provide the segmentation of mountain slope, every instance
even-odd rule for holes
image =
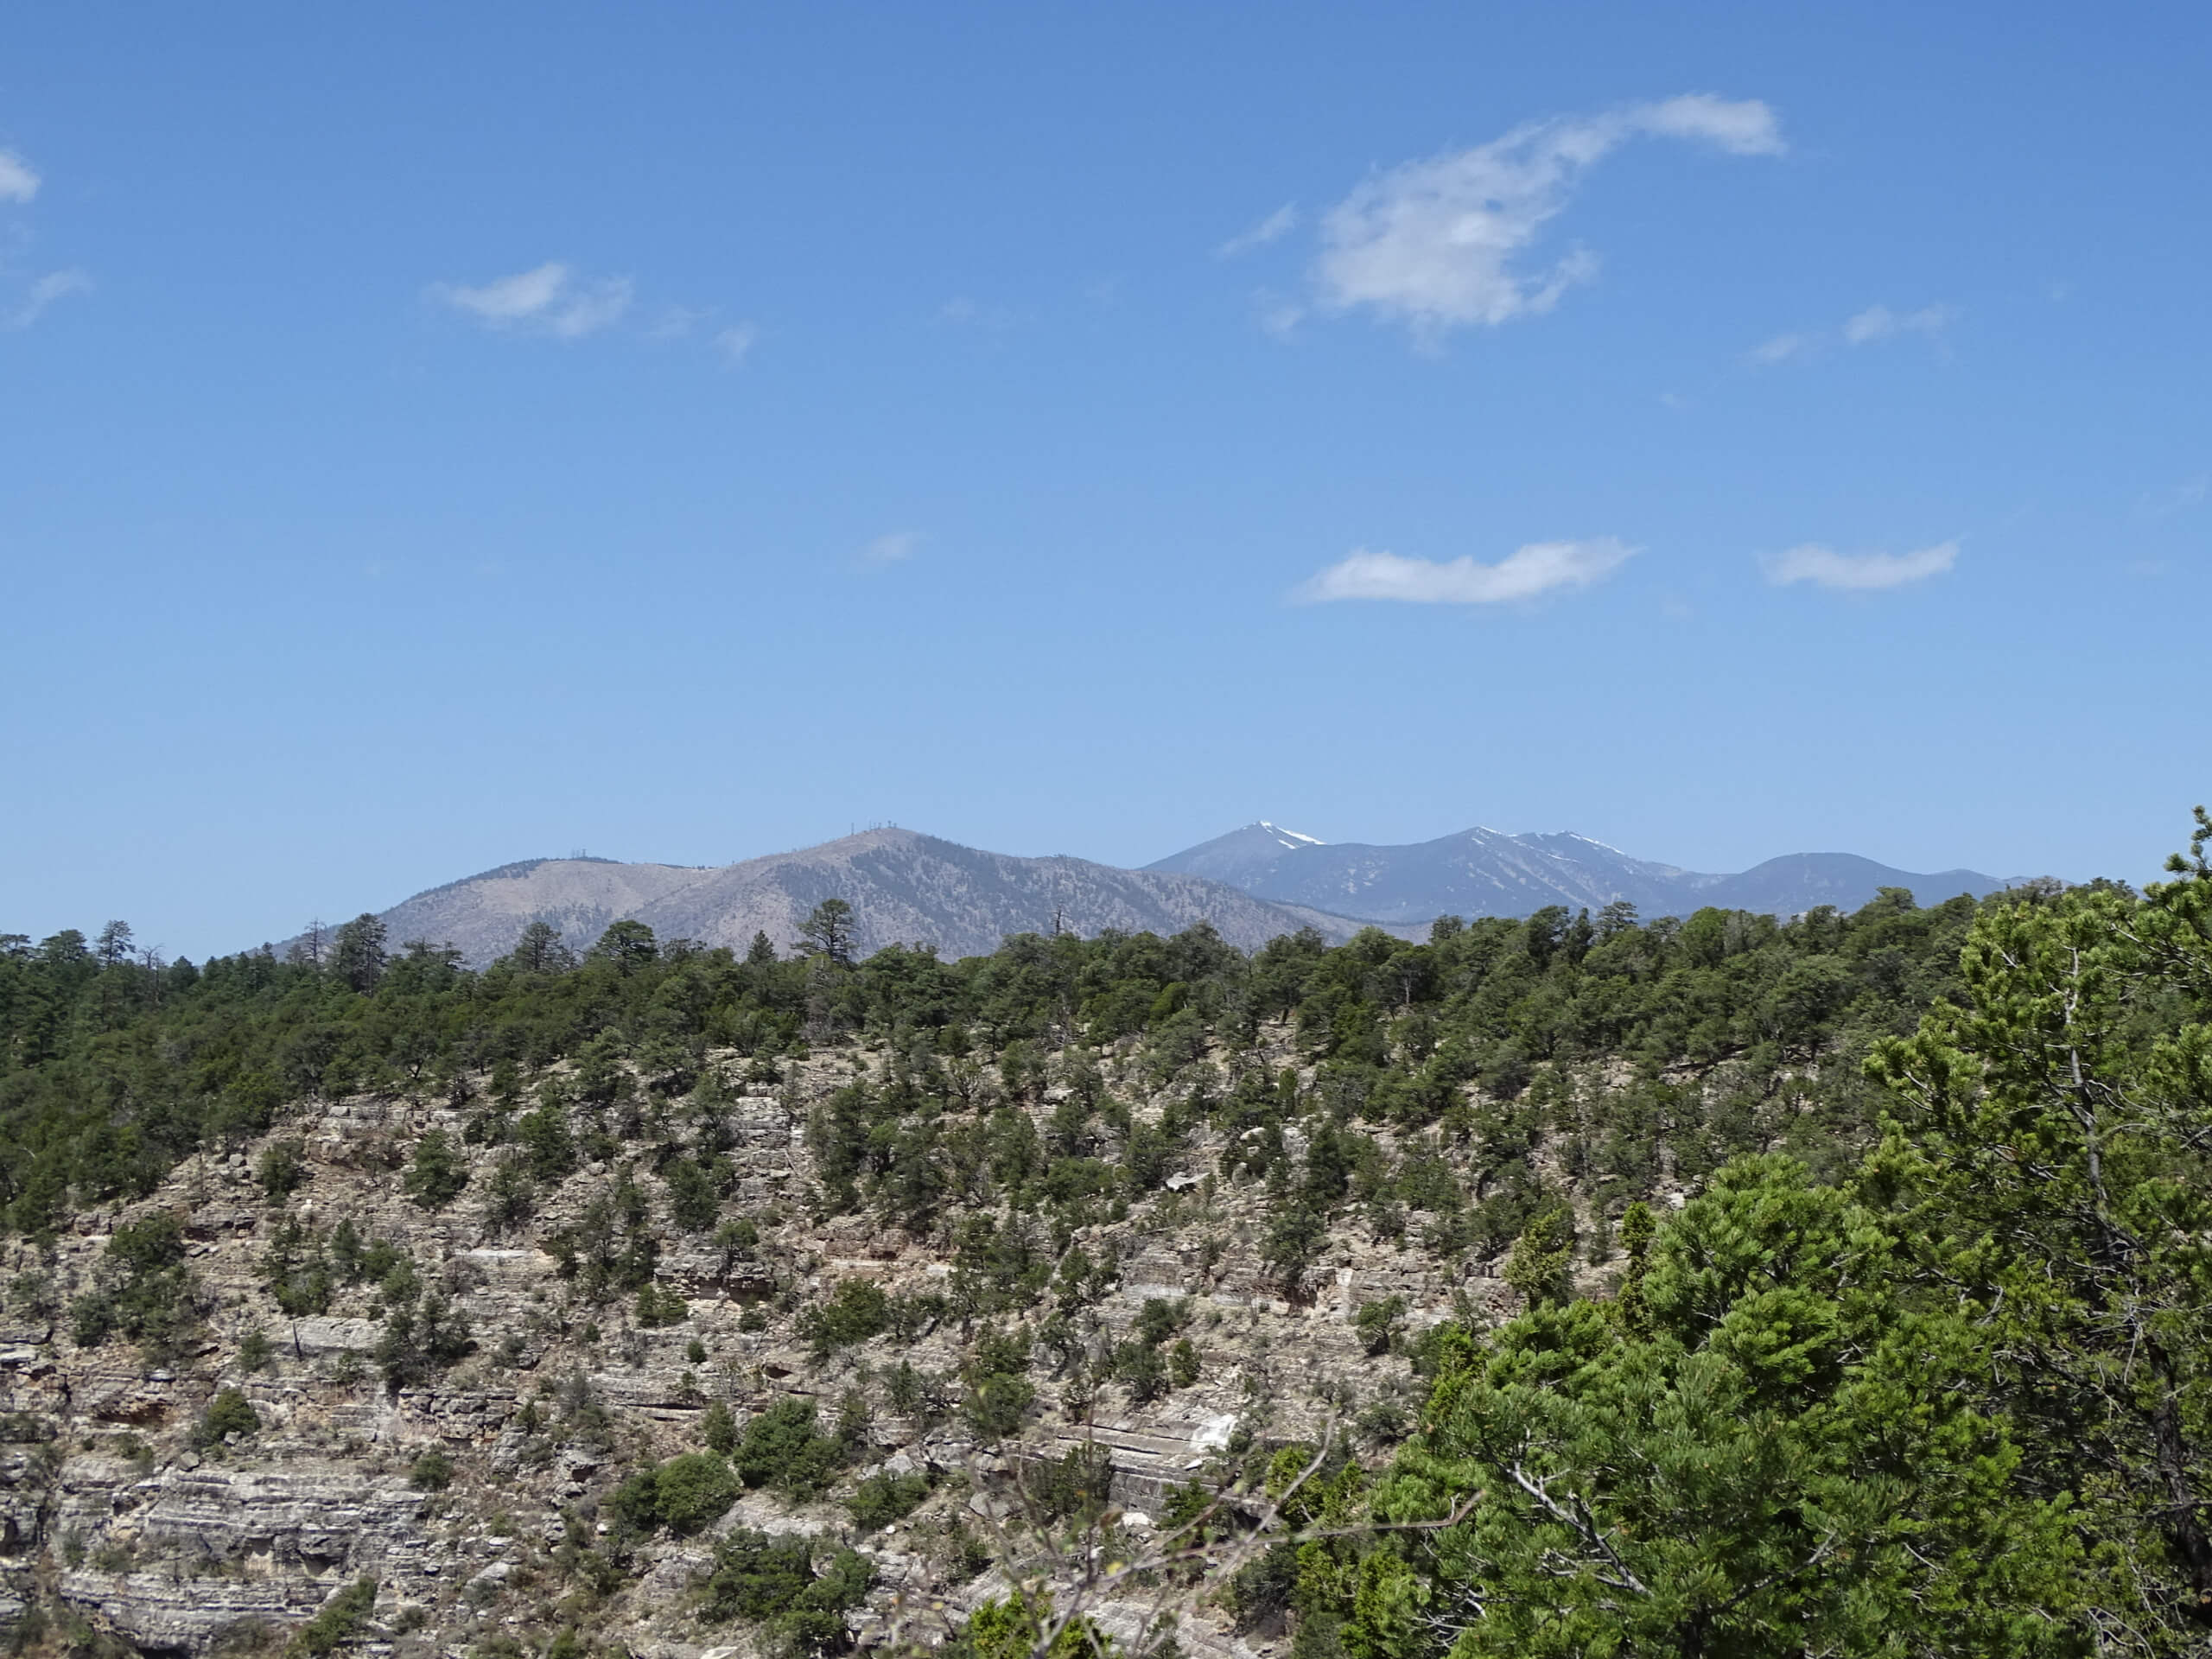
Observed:
[[[1871,899],[1879,887],[1902,887],[1911,890],[1923,905],[1965,893],[1979,897],[2008,884],[1967,868],[1926,874],[1904,872],[1853,854],[1796,854],[1770,860],[1742,874],[1719,879],[1702,901],[1725,907],[1792,914],[1821,903],[1852,910]]]
[[[927,943],[952,957],[992,951],[1006,934],[1062,928],[1088,936],[1109,929],[1172,934],[1206,919],[1230,942],[1247,949],[1310,925],[1334,942],[1351,937],[1363,923],[1313,907],[1262,899],[1225,883],[1179,873],[1126,871],[1070,857],[1023,858],[981,851],[906,830],[885,828],[806,849],[708,869],[593,860],[538,860],[512,864],[416,895],[384,912],[391,939],[450,943],[479,965],[508,950],[530,921],[550,921],[576,950],[588,946],[616,918],[644,920],[662,938],[687,938],[743,950],[759,931],[785,950],[798,939],[800,924],[819,902],[836,896],[854,906],[856,949],[863,955],[893,943]]]
[[[1884,887],[1908,887],[1923,905],[1966,892],[1979,896],[2005,884],[1968,869],[1924,874],[1899,870],[1849,854],[1800,854],[1771,860],[1740,874],[1705,874],[1636,858],[1587,837],[1566,833],[1511,835],[1481,828],[1403,846],[1282,841],[1266,823],[1255,823],[1147,866],[1152,872],[1205,871],[1264,899],[1405,924],[1423,923],[1439,915],[1523,916],[1550,905],[1594,909],[1618,899],[1633,903],[1645,916],[1685,915],[1706,905],[1791,914],[1823,904],[1855,910]]]
[[[461,948],[478,966],[511,949],[524,928],[533,920],[547,920],[579,948],[589,944],[614,920],[634,915],[709,874],[698,868],[598,859],[542,859],[515,862],[415,895],[382,913],[391,942],[423,938]]]
[[[1194,875],[1240,886],[1270,867],[1287,852],[1325,846],[1318,840],[1260,820],[1146,867],[1147,870]]]

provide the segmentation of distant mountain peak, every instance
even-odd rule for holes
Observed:
[[[1243,887],[1277,861],[1314,854],[1326,846],[1321,840],[1260,819],[1144,868],[1147,872],[1194,875]]]
[[[694,868],[580,859],[524,861],[420,893],[383,913],[391,937],[450,943],[479,966],[510,950],[526,925],[541,920],[556,928],[573,949],[586,949],[616,919],[643,920],[660,936],[746,950],[757,930],[781,947],[795,944],[810,910],[832,896],[852,906],[855,943],[863,954],[894,944],[928,944],[951,957],[989,952],[1008,934],[1066,931],[1175,933],[1205,920],[1230,943],[1247,950],[1309,926],[1338,943],[1357,933],[1364,921],[1258,899],[1234,884],[1177,873],[1128,872],[1068,855],[1024,859],[969,848],[903,827],[883,826],[808,848],[724,866]],[[1309,838],[1253,827],[1250,833],[1279,855],[1289,846],[1319,846]]]
[[[1148,870],[1199,875],[1236,886],[1259,898],[1402,925],[1424,923],[1438,916],[1525,916],[1549,905],[1596,910],[1618,900],[1634,904],[1644,915],[1686,915],[1707,906],[1791,915],[1825,903],[1854,910],[1886,886],[1909,888],[1925,904],[1966,892],[1980,896],[2005,884],[1968,869],[1923,874],[1893,869],[1849,854],[1788,855],[1738,874],[1707,874],[1635,857],[1594,838],[1569,831],[1514,834],[1482,825],[1413,845],[1325,844],[1262,821],[1155,862]]]

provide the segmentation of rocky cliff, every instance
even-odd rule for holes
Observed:
[[[622,1651],[679,1659],[766,1650],[763,1628],[702,1598],[720,1541],[749,1529],[849,1543],[866,1564],[866,1598],[840,1615],[862,1644],[936,1642],[1004,1581],[1010,1523],[1035,1510],[1035,1482],[1090,1454],[1108,1459],[1116,1537],[1142,1539],[1184,1483],[1231,1478],[1238,1459],[1332,1431],[1377,1456],[1419,1401],[1403,1338],[1453,1313],[1507,1304],[1506,1287],[1425,1249],[1418,1210],[1394,1228],[1344,1224],[1319,1245],[1294,1287],[1262,1255],[1282,1195],[1228,1173],[1236,1142],[1202,1126],[1148,1193],[1100,1202],[1060,1237],[1032,1236],[1042,1290],[1027,1311],[978,1312],[978,1237],[1022,1230],[983,1195],[951,1194],[904,1227],[828,1209],[804,1125],[856,1073],[881,1077],[887,1057],[854,1049],[793,1062],[712,1056],[707,1085],[682,1102],[633,1096],[582,1136],[576,1167],[516,1198],[520,1144],[484,1131],[483,1076],[439,1098],[394,1093],[296,1105],[266,1138],[190,1160],[141,1201],[77,1214],[58,1237],[8,1244],[0,1380],[0,1611],[28,1644],[173,1654],[251,1651],[334,1629],[402,1656]],[[827,1472],[798,1497],[771,1470],[692,1533],[637,1522],[622,1481],[791,1401],[816,1406]],[[1018,1327],[1030,1333],[1026,1404],[996,1437],[971,1409],[979,1343]],[[1132,1108],[1125,1135],[1138,1135],[1193,1086],[1192,1068],[1160,1077],[1127,1045],[1103,1057],[1104,1084]],[[1205,1602],[1180,1607],[1185,1652],[1268,1651],[1273,1627]],[[1084,1383],[1082,1358],[1149,1342],[1173,1359],[1168,1375]],[[710,1137],[727,1176],[707,1215],[678,1188],[690,1149]],[[878,1306],[855,1282],[885,1292],[893,1328],[855,1338],[823,1313],[837,1302]],[[1019,1109],[1044,1133],[1071,1088],[1064,1056]],[[1093,1596],[1101,1628],[1137,1632],[1152,1590]],[[416,1169],[430,1133],[442,1130],[456,1161],[428,1191]],[[180,1262],[124,1261],[173,1217]],[[143,1292],[166,1287],[137,1342],[111,1328]],[[968,1069],[969,1118],[1007,1099],[992,1073]],[[1237,1064],[1296,1068],[1284,1031]],[[1356,1320],[1373,1303],[1403,1322],[1396,1341]]]

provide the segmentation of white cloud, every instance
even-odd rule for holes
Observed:
[[[1777,586],[1804,582],[1838,591],[1873,591],[1902,586],[1945,574],[1954,567],[1959,549],[1955,539],[1916,551],[1901,554],[1843,554],[1817,544],[1804,544],[1763,560],[1769,581]]]
[[[881,568],[911,560],[921,539],[919,533],[912,531],[899,531],[876,537],[862,549],[860,556],[862,564],[870,568]]]
[[[747,360],[758,336],[755,324],[746,321],[715,327],[717,308],[671,304],[660,305],[652,321],[642,327],[642,338],[655,343],[697,340],[729,368],[739,367]]]
[[[1878,303],[1852,316],[1843,326],[1843,337],[1849,345],[1857,346],[1887,339],[1904,333],[1918,333],[1932,336],[1940,334],[1957,315],[1955,308],[1945,304],[1935,304],[1902,315]]]
[[[567,296],[548,319],[549,327],[557,337],[573,339],[592,334],[619,321],[627,312],[632,299],[632,285],[627,278],[612,278]]]
[[[448,303],[491,323],[504,324],[543,315],[556,302],[569,281],[569,269],[560,262],[549,262],[537,268],[476,287],[441,284],[434,290]]]
[[[432,283],[425,296],[491,328],[573,340],[621,326],[628,338],[657,343],[688,341],[733,368],[745,361],[756,340],[756,326],[749,321],[721,322],[721,308],[658,301],[641,306],[628,276],[583,279],[565,262],[555,260],[480,284]]]
[[[1251,228],[1222,243],[1216,251],[1217,258],[1230,259],[1277,240],[1295,228],[1300,218],[1294,203],[1286,203]]]
[[[633,294],[628,278],[611,278],[588,283],[579,283],[565,263],[550,261],[535,268],[474,287],[440,283],[430,289],[434,296],[493,327],[524,327],[564,339],[578,339],[613,324],[628,311]]]
[[[743,364],[755,341],[757,331],[749,321],[726,327],[715,334],[712,344],[728,366],[734,367]]]
[[[0,200],[28,203],[35,198],[41,183],[41,175],[15,151],[0,149]]]
[[[88,291],[92,285],[88,273],[78,269],[65,269],[49,272],[31,281],[19,302],[10,309],[0,310],[0,328],[14,330],[32,327],[52,304],[64,297]],[[35,198],[43,182],[40,175],[18,152],[0,149],[0,201],[29,205]]]
[[[1778,155],[1784,148],[1774,115],[1765,104],[1694,93],[1591,117],[1565,117],[1527,124],[1484,145],[1402,165],[1363,183],[1324,217],[1314,282],[1324,304],[1335,311],[1365,307],[1429,334],[1454,325],[1493,325],[1549,310],[1568,288],[1595,275],[1596,257],[1577,249],[1543,270],[1525,270],[1517,261],[1545,225],[1563,210],[1581,174],[1628,139],[1643,135],[1700,141],[1738,156]]]
[[[1958,308],[1944,303],[1936,303],[1903,314],[1882,304],[1872,305],[1850,316],[1834,334],[1825,330],[1785,333],[1771,337],[1750,351],[1746,359],[1755,366],[1766,367],[1815,358],[1839,338],[1846,346],[1859,346],[1914,333],[1935,340],[1959,316]]]
[[[1495,564],[1482,564],[1467,556],[1443,563],[1362,549],[1303,583],[1293,595],[1304,603],[1348,600],[1386,600],[1415,603],[1492,604],[1532,598],[1556,588],[1588,587],[1605,578],[1637,551],[1613,537],[1580,541],[1527,543]]]
[[[1733,155],[1772,156],[1783,154],[1786,148],[1771,110],[1760,100],[1729,101],[1707,94],[1688,94],[1631,108],[1622,115],[1630,130],[1657,136],[1708,142]]]
[[[6,318],[9,327],[20,329],[32,326],[52,303],[68,296],[89,291],[92,286],[90,276],[79,269],[54,271],[35,281],[22,302]]]
[[[689,336],[694,328],[706,322],[713,315],[710,308],[671,304],[662,307],[656,319],[645,331],[646,339],[658,342],[683,339]]]
[[[1280,339],[1287,340],[1294,334],[1307,315],[1306,307],[1297,301],[1268,290],[1262,290],[1254,296],[1255,312],[1261,327],[1268,333]]]

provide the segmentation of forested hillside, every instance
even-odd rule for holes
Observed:
[[[21,1649],[525,1653],[786,1651],[947,1643],[979,1659],[1084,1652],[1399,1654],[2192,1653],[2212,1634],[2212,1544],[2204,1515],[2212,896],[2204,827],[2165,886],[2035,889],[1922,909],[1895,892],[1859,911],[1639,920],[1630,908],[1436,925],[1427,940],[1291,935],[1246,956],[1212,934],[1021,937],[959,963],[898,947],[855,960],[850,911],[823,904],[798,954],[706,948],[618,922],[581,958],[541,924],[481,973],[364,917],[296,953],[165,964],[132,953],[127,928],[0,941],[0,1192],[9,1236],[1,1580]]]

